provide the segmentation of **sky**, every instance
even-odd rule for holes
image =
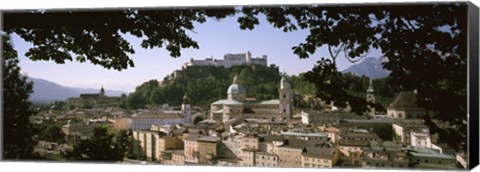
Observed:
[[[88,61],[84,63],[74,61],[59,65],[51,61],[33,61],[25,57],[25,52],[32,47],[31,43],[24,42],[19,36],[15,35],[12,37],[14,46],[20,57],[20,61],[19,65],[24,73],[31,77],[44,79],[64,86],[86,88],[99,88],[103,86],[105,89],[116,90],[127,92],[133,92],[136,87],[149,80],[156,79],[160,81],[175,70],[181,69],[182,64],[189,61],[191,58],[198,59],[212,58],[219,59],[223,59],[223,56],[228,53],[245,53],[250,50],[252,57],[260,57],[267,54],[268,64],[276,64],[279,68],[280,72],[285,72],[290,75],[294,75],[311,70],[321,57],[330,57],[325,46],[318,49],[309,59],[301,59],[293,53],[291,48],[304,41],[309,32],[308,30],[300,30],[286,33],[279,29],[273,28],[273,26],[267,22],[264,16],[259,16],[260,24],[256,26],[254,30],[241,30],[237,21],[237,16],[219,20],[209,19],[206,23],[200,24],[195,24],[195,33],[191,32],[189,35],[198,42],[200,49],[181,49],[181,57],[175,58],[170,57],[168,51],[163,48],[145,49],[140,47],[141,39],[130,35],[125,35],[125,37],[132,45],[137,53],[131,55],[136,67],[120,71],[106,69],[98,65],[94,65]],[[337,60],[337,66],[339,70],[345,69],[353,64],[341,56]],[[372,53],[368,56],[377,57],[379,56]]]

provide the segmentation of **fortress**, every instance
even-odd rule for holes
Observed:
[[[188,62],[182,65],[183,70],[184,69],[190,66],[213,66],[220,67],[229,68],[233,66],[244,65],[258,65],[267,66],[267,56],[265,55],[261,56],[263,57],[252,58],[250,52],[248,52],[244,54],[225,54],[223,60],[220,59],[208,58],[204,60],[194,60],[193,58]]]

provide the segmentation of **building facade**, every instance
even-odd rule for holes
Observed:
[[[236,118],[241,120],[250,118],[253,119],[279,120],[290,118],[292,112],[293,104],[293,94],[290,86],[286,79],[282,78],[280,82],[279,94],[280,98],[272,100],[257,100],[247,99],[246,90],[238,81],[236,76],[227,91],[227,99],[220,100],[216,101],[211,104],[210,113],[210,118],[216,121],[226,123],[232,119]]]
[[[416,104],[417,102],[417,98],[415,93],[413,92],[400,92],[396,98],[394,100],[389,106],[387,109],[387,116],[390,118],[414,119],[418,119],[422,117],[425,113],[425,109],[421,108]]]
[[[258,65],[267,66],[267,56],[265,55],[261,56],[263,57],[256,58],[252,58],[252,56],[250,52],[248,52],[244,54],[225,54],[223,60],[211,58],[208,58],[204,60],[194,60],[193,58],[188,62],[183,64],[182,67],[184,69],[190,66],[213,66],[220,67],[229,68],[233,66],[246,65]]]
[[[188,97],[185,94],[184,100],[181,106],[183,108],[179,111],[154,110],[139,112],[138,114],[134,114],[131,118],[132,123],[131,125],[133,131],[146,130],[150,129],[150,127],[155,126],[170,124],[192,124],[192,115]]]
[[[279,159],[278,155],[264,152],[256,152],[255,157],[255,166],[260,167],[278,167],[279,165]]]

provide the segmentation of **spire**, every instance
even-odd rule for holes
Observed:
[[[287,80],[285,76],[283,75],[281,76],[280,85],[280,89],[289,89],[290,87],[290,85]]]
[[[371,79],[369,81],[369,85],[367,91],[367,93],[374,93],[373,83]]]
[[[236,75],[235,76],[233,80],[233,84],[237,84],[237,81],[238,79]]]
[[[103,85],[102,86],[100,90],[100,95],[104,96],[105,95],[105,91]]]
[[[190,102],[190,100],[187,93],[185,93],[185,95],[183,97],[183,104],[189,104]]]

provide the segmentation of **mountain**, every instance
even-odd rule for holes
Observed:
[[[388,77],[390,72],[387,70],[383,69],[382,63],[383,59],[382,57],[377,58],[373,57],[367,57],[361,62],[357,64],[355,64],[342,71],[343,73],[347,73],[349,72],[354,74],[360,76],[364,75],[372,79],[374,79]]]
[[[57,101],[61,100],[62,101],[67,99],[71,97],[79,97],[80,94],[85,93],[99,93],[99,89],[89,89],[63,86],[53,82],[42,79],[36,78],[30,78],[29,76],[28,81],[33,81],[33,92],[30,96],[30,101]],[[124,91],[109,90],[105,90],[105,94],[108,96],[120,96]]]

